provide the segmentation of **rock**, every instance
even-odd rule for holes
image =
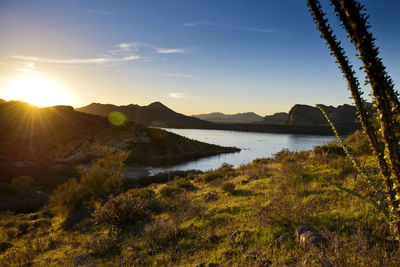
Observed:
[[[194,266],[197,267],[206,267],[206,263],[204,262],[200,263],[198,263]]]
[[[219,196],[216,194],[214,194],[209,192],[205,194],[204,197],[205,201],[207,202],[211,202],[215,201],[219,199]]]
[[[76,257],[75,256],[74,262],[74,266],[78,266],[87,265],[93,260],[93,254],[91,253],[87,253],[85,254],[80,255]]]
[[[275,246],[279,248],[282,243],[290,237],[290,234],[288,233],[284,233],[275,240]]]
[[[304,225],[297,228],[295,233],[296,241],[298,242],[303,246],[320,245],[326,241],[324,237],[312,226],[308,225]]]

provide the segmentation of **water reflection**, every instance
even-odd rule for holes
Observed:
[[[248,163],[257,158],[269,157],[283,149],[286,148],[292,151],[309,150],[315,146],[325,143],[334,139],[334,136],[321,136],[309,135],[287,134],[257,133],[232,131],[216,130],[185,129],[166,129],[166,130],[192,139],[214,144],[225,146],[235,146],[243,149],[237,153],[224,154],[198,159],[183,163],[165,166],[157,168],[148,168],[148,171],[152,174],[165,171],[198,169],[204,171],[220,167],[224,162],[237,166]]]

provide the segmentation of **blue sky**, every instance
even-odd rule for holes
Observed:
[[[18,79],[27,73],[37,75],[60,85],[68,96],[60,104],[68,104],[78,107],[92,102],[145,105],[158,100],[177,111],[186,114],[206,113],[216,111],[231,113],[253,111],[261,115],[288,110],[296,103],[337,105],[352,102],[344,80],[314,25],[307,8],[306,1],[298,0],[274,1],[225,0],[211,1],[178,0],[108,1],[94,0],[76,1],[40,1],[0,0],[0,37],[0,98],[4,97],[10,79]],[[370,21],[385,64],[395,82],[400,80],[400,33],[399,1],[391,0],[376,1],[368,0],[363,2],[371,16]],[[333,25],[349,52],[353,64],[359,66],[352,48],[332,13],[328,1],[321,1]]]

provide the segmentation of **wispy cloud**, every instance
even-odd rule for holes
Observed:
[[[281,33],[282,31],[278,29],[272,28],[263,28],[247,27],[236,27],[239,29],[251,31],[265,33]]]
[[[211,26],[217,24],[209,21],[195,21],[193,22],[189,22],[182,25],[188,27],[201,26]]]
[[[137,55],[134,55],[122,57],[121,58],[113,57],[109,57],[87,58],[74,58],[70,59],[54,58],[49,58],[30,56],[16,55],[12,57],[16,59],[17,59],[43,63],[64,64],[98,64],[113,63],[129,61],[135,60],[141,58]]]
[[[190,95],[185,93],[179,92],[171,92],[170,94],[169,92],[169,97],[173,98],[178,99],[190,98]]]
[[[194,76],[190,74],[176,73],[164,73],[164,76],[173,77],[178,77],[187,78],[191,78]]]
[[[153,47],[156,52],[156,53],[163,54],[183,54],[188,52],[188,50],[187,49],[179,48],[167,48]]]
[[[37,71],[37,70],[34,62],[24,62],[20,68],[19,67],[18,71],[23,73],[26,74],[37,74],[41,72]]]
[[[94,9],[88,9],[90,10],[86,10],[90,13],[101,15],[116,15],[116,13],[114,12],[102,10]]]

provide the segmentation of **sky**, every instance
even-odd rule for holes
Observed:
[[[33,1],[9,0],[0,0],[0,98],[26,101],[40,105],[64,104],[79,107],[95,102],[121,105],[132,104],[147,105],[158,100],[176,111],[187,115],[214,112],[234,113],[243,112],[255,112],[263,116],[282,111],[288,111],[295,104],[314,104],[338,105],[352,102],[344,79],[328,49],[321,38],[308,11],[305,0],[274,1],[270,0],[114,0],[37,0]],[[398,14],[400,0],[363,0],[369,14],[373,32],[389,74],[395,83],[400,81],[400,18]],[[333,13],[328,1],[322,0],[322,4],[332,25],[347,51],[352,63],[357,69],[360,79],[364,83],[364,75],[358,69],[361,65],[355,56],[356,52],[346,37]],[[369,89],[366,85],[363,89],[368,95]]]

